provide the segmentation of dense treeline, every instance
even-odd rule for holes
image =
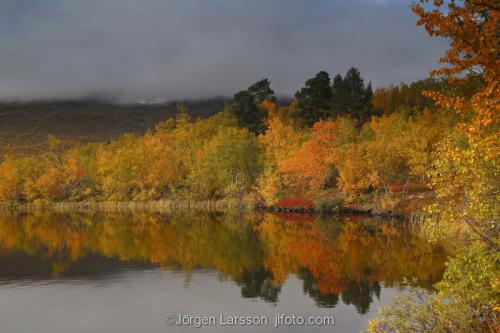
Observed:
[[[406,112],[406,103],[396,111],[387,107],[387,111],[373,113],[371,85],[364,84],[359,71],[352,67],[344,77],[337,75],[331,83],[328,73],[322,71],[306,82],[289,105],[276,105],[276,98],[268,80],[264,79],[237,93],[225,110],[209,118],[193,120],[188,116],[184,105],[179,104],[177,117],[158,123],[155,128],[144,135],[126,134],[112,141],[66,148],[64,141],[49,135],[49,151],[29,157],[7,156],[0,165],[0,201],[36,202],[57,201],[151,200],[169,198],[208,199],[234,198],[273,204],[281,197],[291,194],[325,199],[341,197],[350,202],[368,191],[382,190],[386,193],[380,209],[392,209],[396,202],[390,195],[389,183],[414,181],[425,184],[427,168],[431,161],[433,148],[437,142],[453,129],[454,117],[443,110],[435,111],[425,108],[413,113]],[[376,91],[376,97],[383,93]]]
[[[470,97],[482,87],[484,87],[484,81],[480,75],[472,75],[465,78],[461,85],[451,84],[446,80],[433,78],[434,77],[416,81],[409,84],[402,83],[398,86],[393,85],[376,89],[373,93],[371,101],[374,114],[390,114],[396,112],[403,112],[409,115],[414,115],[427,109],[433,112],[439,112],[439,108],[431,97],[425,94],[426,90],[448,94],[466,96]]]
[[[176,118],[158,123],[155,129],[142,136],[127,134],[107,143],[91,144],[65,149],[64,143],[54,137],[49,137],[49,151],[40,155],[20,158],[6,157],[0,166],[0,201],[121,200],[151,200],[165,198],[219,199],[228,197],[241,199],[250,197],[272,204],[282,196],[292,193],[313,193],[339,189],[346,198],[351,199],[370,189],[387,189],[388,183],[396,181],[425,180],[427,166],[431,159],[432,146],[450,130],[451,118],[445,113],[432,113],[426,110],[411,117],[399,112],[374,118],[359,128],[357,120],[346,116],[317,121],[309,129],[290,116],[298,110],[298,103],[294,101],[288,106],[278,106],[268,98],[256,105],[266,116],[263,123],[267,129],[260,134],[253,131],[260,127],[251,122],[251,130],[241,126],[241,121],[233,106],[207,119],[192,121],[182,109]]]
[[[157,124],[156,129],[143,136],[126,134],[108,143],[91,144],[65,150],[62,143],[55,137],[49,137],[50,151],[39,156],[20,158],[6,158],[0,167],[1,171],[0,196],[4,200],[34,201],[38,199],[47,200],[76,200],[95,199],[120,200],[131,199],[136,200],[157,198],[187,192],[197,197],[210,197],[235,196],[255,180],[259,171],[260,165],[258,153],[259,149],[256,137],[245,129],[235,127],[235,119],[226,112],[220,113],[206,120],[191,121],[187,115],[181,112],[175,120],[169,120]]]
[[[409,114],[414,114],[418,112],[422,112],[425,108],[436,112],[436,106],[432,99],[422,93],[429,90],[436,91],[441,91],[452,88],[445,81],[432,78],[411,82],[410,84],[402,83],[398,86],[392,86],[376,89],[373,94],[372,101],[373,108],[379,112],[383,112],[387,114],[391,114],[398,111],[403,111]]]

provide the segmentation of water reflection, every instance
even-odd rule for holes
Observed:
[[[382,287],[398,286],[403,277],[416,277],[420,286],[429,287],[441,277],[446,252],[438,245],[432,245],[412,234],[404,225],[354,217],[318,218],[253,213],[243,214],[198,214],[166,215],[142,212],[112,212],[64,213],[44,212],[12,214],[0,213],[0,280],[15,281],[19,279],[62,279],[73,276],[84,277],[111,273],[117,270],[138,267],[157,267],[182,270],[188,274],[199,268],[217,270],[222,278],[233,281],[240,287],[242,297],[262,299],[270,303],[277,303],[284,284],[291,275],[301,280],[304,293],[313,299],[318,307],[334,308],[341,301],[347,305],[353,305],[360,314],[366,314],[375,298],[379,298]]]

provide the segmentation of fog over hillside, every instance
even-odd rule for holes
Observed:
[[[277,94],[290,96],[309,78],[322,69],[333,75],[344,72],[354,65],[376,86],[424,78],[429,68],[433,68],[447,43],[443,40],[429,38],[422,29],[415,28],[416,17],[410,11],[408,1],[392,0],[313,1],[303,0],[192,0],[85,0],[2,0],[0,6],[0,100],[13,99],[77,98],[98,95],[125,101],[154,100],[161,97],[170,100],[228,96],[261,78],[268,76]]]

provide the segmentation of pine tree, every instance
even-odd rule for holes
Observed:
[[[305,126],[309,127],[316,122],[322,119],[328,118],[331,101],[332,93],[330,85],[330,78],[328,73],[324,71],[320,71],[315,77],[310,79],[305,82],[305,87],[301,88],[295,95],[297,102],[297,109],[293,116],[301,121]]]
[[[353,67],[354,68],[350,68],[343,79],[341,75],[337,75],[334,79],[332,86],[332,95],[330,109],[330,115],[334,118],[343,115],[348,115],[355,119],[360,127],[365,122],[374,114],[371,106],[372,88],[370,82],[365,88],[365,85],[359,70]]]
[[[246,128],[255,133],[259,133],[265,130],[264,120],[268,113],[259,105],[266,100],[273,102],[276,100],[274,92],[270,86],[270,81],[267,79],[263,79],[250,86],[247,90],[243,90],[238,92],[233,96],[233,100],[229,107],[230,112],[233,113],[237,120],[239,127]]]

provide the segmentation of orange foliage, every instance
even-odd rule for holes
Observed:
[[[419,17],[417,24],[423,26],[431,36],[447,37],[450,41],[450,46],[441,62],[450,64],[452,67],[446,67],[433,71],[433,75],[444,75],[450,77],[454,77],[465,72],[469,74],[477,74],[479,70],[488,82],[498,81],[500,69],[500,59],[498,52],[499,37],[498,32],[498,24],[500,17],[500,7],[497,0],[463,1],[463,7],[456,2],[432,1],[437,9],[428,11],[420,4],[414,4],[412,9]],[[421,3],[427,3],[429,0],[420,0]]]
[[[325,184],[329,169],[331,166],[324,162],[325,155],[323,148],[308,140],[303,146],[296,155],[284,162],[284,171],[291,175],[294,183],[301,188],[311,187],[313,189],[319,189]]]
[[[304,214],[284,213],[277,213],[276,216],[283,221],[301,223],[310,223],[314,221],[315,217],[311,215]]]
[[[314,124],[312,128],[312,137],[302,145],[302,147],[290,158],[284,161],[283,166],[283,170],[291,175],[294,183],[301,188],[319,189],[324,187],[331,178],[333,171],[333,165],[332,156],[334,152],[336,137],[338,133],[338,127],[333,121],[321,121]]]

